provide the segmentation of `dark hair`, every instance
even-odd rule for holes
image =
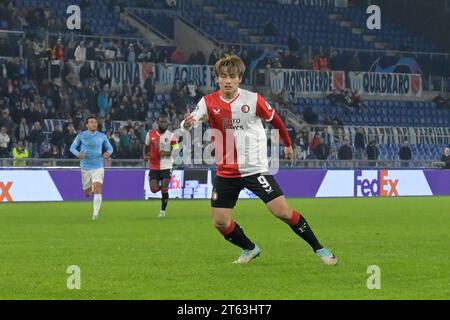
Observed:
[[[166,113],[160,113],[159,118],[167,118],[170,116]]]
[[[95,119],[97,122],[97,118],[94,116],[90,116],[86,119],[86,123],[87,125],[90,119]]]

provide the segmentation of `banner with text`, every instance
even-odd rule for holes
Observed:
[[[293,169],[280,169],[275,177],[286,197],[295,198],[361,197],[445,196],[450,196],[450,170],[431,169],[425,170],[394,170],[382,169],[360,170]],[[23,170],[0,169],[0,208],[2,203],[13,202],[42,201],[92,201],[92,198],[86,198],[82,189],[80,169]],[[105,173],[105,182],[102,190],[103,200],[142,200],[154,198],[160,199],[160,194],[151,192],[148,181],[148,170],[142,169],[120,169],[106,168]],[[169,192],[171,199],[210,199],[212,195],[214,174],[209,170],[173,170],[169,186]],[[250,191],[245,189],[240,192],[239,198],[251,199],[258,197]],[[299,184],[298,181],[308,181]]]
[[[145,82],[149,78],[154,77],[155,73],[155,65],[152,63],[135,63],[111,61],[89,61],[91,68],[95,74],[107,82],[110,88],[119,88],[126,84],[130,86],[137,85],[143,87]]]
[[[214,69],[214,66],[208,65],[187,65],[165,64],[159,64],[157,68],[158,76],[157,80],[158,84],[165,85],[173,85],[176,81],[180,81],[189,84],[193,84],[206,90],[214,90],[217,88],[216,81],[216,77]]]
[[[304,70],[282,69],[272,69],[268,71],[269,73],[269,79],[272,93],[279,94],[283,89],[289,93],[294,92],[296,98],[302,94],[317,94],[330,93],[334,90],[340,91],[345,89],[345,73],[341,71],[332,71],[324,72],[320,71]]]
[[[349,72],[349,77],[352,91],[356,91],[362,95],[400,96],[411,96],[418,97],[422,96],[422,78],[420,74],[410,74],[388,73],[379,73],[357,72]]]

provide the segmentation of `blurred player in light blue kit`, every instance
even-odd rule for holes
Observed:
[[[80,162],[82,182],[84,192],[87,198],[94,192],[93,207],[93,220],[97,220],[102,201],[102,195],[101,195],[104,176],[104,159],[108,159],[111,155],[113,151],[113,148],[105,134],[97,131],[97,119],[94,117],[88,117],[86,121],[87,130],[84,131],[78,134],[71,146],[70,151],[81,160]],[[77,151],[79,147],[81,151]],[[102,150],[106,150],[104,154]]]

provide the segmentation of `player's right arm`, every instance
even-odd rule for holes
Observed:
[[[185,114],[184,119],[181,123],[181,129],[184,130],[189,130],[194,126],[195,126],[200,122],[209,120],[208,119],[208,113],[206,103],[204,97],[199,101],[199,102],[193,112]]]
[[[78,151],[77,148],[80,146],[81,142],[80,134],[78,134],[70,147],[70,152],[78,158],[81,159],[85,158],[84,157],[84,153]]]

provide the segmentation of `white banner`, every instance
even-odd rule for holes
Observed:
[[[216,77],[214,69],[214,66],[204,65],[186,65],[164,64],[158,64],[157,70],[158,72],[158,78],[157,83],[163,85],[173,85],[177,81],[181,81],[187,84],[193,84],[206,90],[214,90],[217,88],[216,81]]]
[[[426,178],[423,171],[417,170],[350,170],[334,171],[330,170],[326,174],[315,197],[387,197],[410,196],[429,196],[433,195],[432,191]]]
[[[326,72],[307,70],[281,69],[269,69],[269,79],[272,93],[279,94],[284,89],[287,93],[294,92],[296,97],[300,96],[302,94],[317,94],[330,93],[334,90],[340,91],[345,89],[345,73],[341,71],[330,71]]]
[[[155,65],[152,63],[135,63],[111,61],[89,61],[94,74],[99,75],[102,79],[106,80],[111,88],[119,88],[126,84],[130,86],[137,85],[142,87],[147,79],[155,76]]]
[[[356,91],[361,95],[401,96],[411,96],[418,97],[422,96],[422,78],[420,74],[409,74],[387,73],[350,72],[349,73],[349,77],[352,91]]]
[[[0,202],[13,202],[36,201],[63,201],[62,197],[47,170],[0,170]]]

